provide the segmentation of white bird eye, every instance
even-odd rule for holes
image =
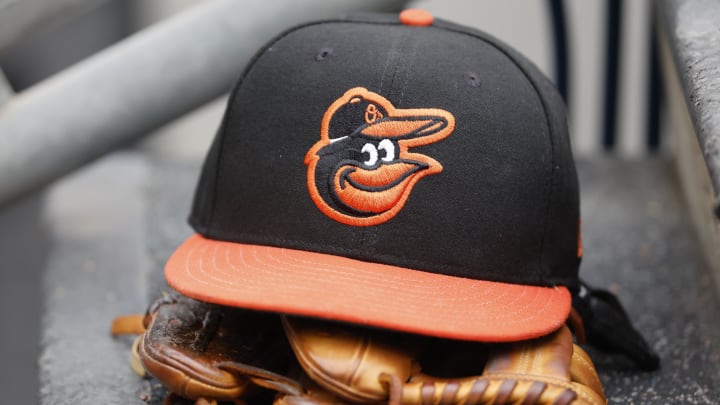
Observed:
[[[378,151],[375,145],[371,143],[367,143],[362,147],[361,152],[368,154],[368,159],[363,162],[366,166],[373,166],[377,163],[378,157]]]
[[[383,161],[388,162],[395,160],[395,147],[393,143],[388,139],[384,139],[378,143],[378,150],[385,150],[385,156],[381,158]]]

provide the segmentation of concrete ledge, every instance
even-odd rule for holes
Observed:
[[[720,32],[717,28],[717,23],[720,19],[720,3],[697,0],[689,1],[665,1],[657,3],[658,38],[666,100],[666,114],[669,130],[675,149],[677,168],[685,196],[706,257],[715,276],[716,284],[720,292],[720,207],[719,203],[720,185],[720,51]]]
[[[149,382],[140,380],[128,367],[128,339],[113,340],[109,334],[109,323],[116,315],[142,311],[145,304],[146,278],[149,271],[146,249],[145,211],[148,201],[144,192],[148,178],[147,161],[139,153],[122,153],[113,155],[65,179],[50,190],[47,196],[44,214],[51,243],[43,284],[44,312],[42,316],[40,368],[40,399],[42,404],[142,404],[139,394]]]
[[[686,102],[695,128],[700,146],[704,154],[716,197],[720,194],[720,51],[720,31],[717,26],[720,19],[720,3],[712,0],[663,0],[657,3],[657,16],[660,21],[660,38],[667,41],[671,49],[676,72],[683,88]]]

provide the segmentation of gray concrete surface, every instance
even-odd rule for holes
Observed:
[[[618,295],[636,324],[661,357],[661,370],[650,373],[636,371],[625,359],[604,355],[596,351],[590,351],[599,369],[610,403],[619,404],[716,404],[720,399],[720,300],[677,181],[672,160],[648,158],[636,161],[626,161],[604,158],[579,161],[585,254],[581,274],[591,285],[608,287]]]
[[[104,403],[160,403],[163,393],[159,387],[134,375],[127,364],[130,339],[112,339],[106,331],[113,315],[143,311],[148,302],[165,288],[161,270],[168,254],[191,232],[185,223],[198,168],[198,161],[147,159],[142,151],[114,155],[60,184],[49,196],[55,209],[48,213],[53,247],[47,261],[43,288],[46,301],[42,333],[43,345],[40,361],[42,404],[89,404],[102,397]],[[716,403],[720,395],[720,315],[717,311],[720,300],[709,279],[693,228],[686,212],[670,160],[652,159],[625,161],[608,158],[579,161],[582,193],[585,258],[582,268],[583,277],[594,286],[608,287],[618,294],[638,326],[662,357],[662,369],[651,373],[635,370],[628,361],[591,350],[612,404]],[[76,196],[87,196],[82,202]]]
[[[148,165],[140,153],[118,153],[70,176],[48,192],[44,213],[48,233],[52,241],[42,284],[43,307],[40,358],[40,401],[46,404],[122,404],[141,403],[137,392],[149,383],[139,380],[128,368],[127,339],[112,340],[109,335],[109,322],[119,314],[136,312],[145,300],[148,270],[146,221]]]

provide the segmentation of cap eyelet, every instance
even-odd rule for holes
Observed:
[[[481,83],[479,76],[479,75],[474,72],[469,71],[464,74],[464,78],[468,85],[472,87],[480,87]]]
[[[321,61],[325,59],[333,53],[333,48],[329,48],[325,47],[327,48],[321,48],[316,55],[315,58],[316,61]]]

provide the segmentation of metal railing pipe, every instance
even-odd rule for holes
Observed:
[[[0,205],[27,193],[76,168],[104,154],[137,139],[150,131],[228,91],[246,63],[261,45],[287,27],[297,23],[362,10],[398,10],[406,0],[302,0],[243,0],[215,0],[202,3],[176,16],[152,26],[15,96],[0,107]]]

